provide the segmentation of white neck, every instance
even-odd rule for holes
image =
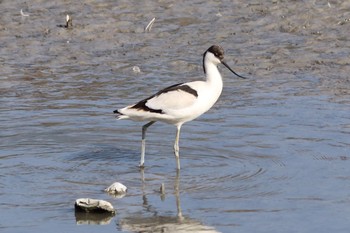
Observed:
[[[223,84],[222,77],[218,69],[217,65],[210,61],[206,60],[205,59],[204,63],[206,75],[206,81],[211,85],[217,86],[217,88],[222,89]]]

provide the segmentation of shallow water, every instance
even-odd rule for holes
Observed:
[[[0,162],[1,232],[163,232],[306,232],[347,232],[350,226],[350,192],[348,167],[350,159],[350,99],[349,60],[350,4],[345,1],[198,1],[184,2],[162,1],[87,1],[70,3],[66,1],[32,1],[25,3],[14,1],[0,1],[0,122],[1,140]],[[239,80],[221,66],[225,86],[221,98],[211,110],[198,119],[183,126],[180,144],[182,170],[178,175],[172,149],[175,127],[159,123],[151,127],[147,137],[146,168],[141,172],[137,167],[139,160],[141,123],[115,120],[112,111],[152,94],[160,88],[179,82],[202,78],[201,55],[211,44],[220,44],[226,49],[226,61],[240,74],[248,76],[249,80]],[[73,202],[80,197],[100,198],[111,202],[117,208],[117,215],[113,218],[75,215]],[[119,199],[107,195],[102,190],[115,181],[123,182],[128,188],[127,196]],[[67,13],[73,16],[73,29],[69,30],[56,26],[63,23]],[[150,32],[145,33],[144,28],[153,17],[157,18]],[[163,182],[167,193],[161,196],[158,189]],[[139,66],[141,73],[133,72],[133,66]],[[21,8],[29,17],[20,16]]]

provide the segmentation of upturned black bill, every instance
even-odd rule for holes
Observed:
[[[243,79],[247,79],[247,78],[242,76],[238,74],[233,70],[223,61],[220,62],[225,66],[233,73],[237,76]]]

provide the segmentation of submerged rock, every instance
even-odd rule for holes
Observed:
[[[113,214],[115,213],[115,210],[111,203],[107,202],[107,201],[95,199],[85,198],[80,198],[75,201],[75,209],[78,211],[80,211],[92,213],[105,213],[107,212]]]
[[[114,183],[104,190],[106,192],[109,194],[119,198],[124,197],[127,191],[127,187],[124,185],[118,182],[116,182]]]

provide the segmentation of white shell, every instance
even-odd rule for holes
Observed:
[[[121,183],[117,182],[114,183],[104,190],[105,191],[109,193],[110,194],[123,194],[124,194],[124,196],[127,191],[127,187]]]
[[[21,9],[20,12],[23,17],[28,17],[29,15],[30,14],[25,14],[23,11],[23,9]]]
[[[140,73],[141,71],[139,67],[137,66],[133,66],[132,70],[133,70],[134,73]]]
[[[107,202],[107,201],[95,199],[85,198],[80,198],[75,201],[75,207],[78,211],[79,210],[87,212],[106,212],[115,213],[115,210],[111,203]]]

